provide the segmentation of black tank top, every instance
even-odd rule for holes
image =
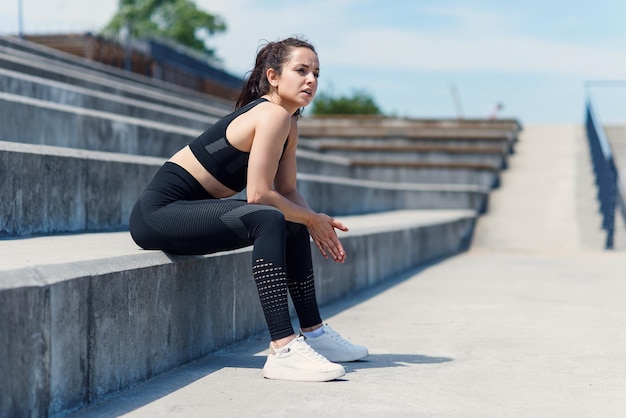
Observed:
[[[192,152],[206,170],[216,178],[221,183],[232,190],[239,192],[246,187],[247,177],[247,169],[249,157],[249,153],[241,151],[232,146],[226,137],[226,130],[230,123],[237,117],[251,109],[260,103],[267,101],[265,98],[259,98],[224,117],[218,121],[193,141],[189,145]]]

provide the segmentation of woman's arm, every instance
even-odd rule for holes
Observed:
[[[249,203],[267,204],[278,208],[284,215],[286,220],[303,224],[307,227],[314,242],[324,257],[331,256],[334,260],[341,262],[345,261],[346,254],[335,232],[335,228],[346,231],[346,226],[325,214],[317,213],[311,209],[297,190],[296,167],[297,126],[295,120],[281,108],[277,106],[266,106],[255,127],[254,137],[251,148],[248,169],[247,198]],[[288,144],[283,154],[284,141],[276,139],[289,137]]]

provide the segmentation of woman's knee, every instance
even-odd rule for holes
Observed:
[[[272,206],[266,205],[253,205],[258,207],[255,213],[260,223],[271,225],[279,225],[284,227],[286,221],[283,213],[278,209]]]
[[[253,237],[262,234],[266,233],[279,234],[283,237],[286,233],[286,222],[283,213],[275,207],[266,205],[252,205],[255,206],[254,211],[245,216],[245,220],[241,219],[248,225]]]

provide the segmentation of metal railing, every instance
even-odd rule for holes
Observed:
[[[587,136],[589,143],[598,192],[598,196],[600,203],[600,209],[602,217],[602,226],[606,231],[605,249],[614,249],[615,216],[616,206],[618,200],[617,189],[618,174],[616,169],[610,144],[602,126],[593,109],[591,99],[588,98],[586,104],[586,116],[585,125]]]

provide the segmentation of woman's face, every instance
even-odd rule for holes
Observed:
[[[311,103],[316,93],[318,85],[319,70],[319,61],[316,53],[309,48],[301,47],[293,48],[289,60],[283,65],[281,74],[278,78],[277,88],[277,92],[283,102],[291,103],[298,108],[306,106]]]

